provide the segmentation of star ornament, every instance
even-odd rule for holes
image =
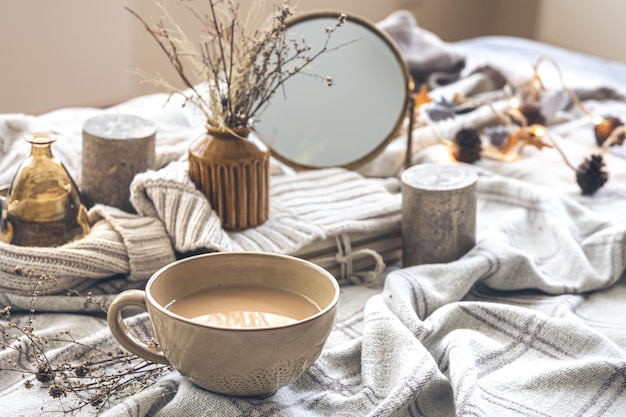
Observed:
[[[521,129],[524,131],[520,138],[522,142],[522,147],[527,146],[533,146],[540,150],[544,148],[552,148],[552,145],[544,141],[545,131],[543,127],[539,126],[533,126],[528,129]]]
[[[413,96],[415,104],[415,109],[419,109],[420,107],[433,101],[433,100],[429,95],[428,87],[425,83],[420,86],[420,88],[418,92],[413,94]]]

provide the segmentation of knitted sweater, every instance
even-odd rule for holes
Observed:
[[[387,190],[386,184],[397,191],[397,182],[365,178],[354,172],[341,169],[330,169],[271,177],[271,211],[269,220],[259,227],[239,232],[227,232],[222,229],[219,218],[211,208],[207,200],[195,187],[188,176],[186,162],[174,162],[162,169],[137,175],[131,186],[131,201],[139,214],[130,214],[114,208],[100,205],[90,209],[90,219],[93,225],[91,232],[84,238],[56,248],[22,247],[0,243],[0,287],[3,291],[26,296],[32,294],[35,288],[43,295],[90,287],[97,281],[121,274],[132,280],[147,280],[156,270],[175,260],[174,252],[247,250],[291,254],[317,240],[352,232],[374,232],[400,226],[401,194]]]

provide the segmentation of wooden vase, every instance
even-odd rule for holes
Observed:
[[[250,127],[227,130],[208,128],[207,133],[193,142],[189,148],[189,176],[199,190],[202,191],[222,221],[222,227],[227,230],[242,230],[255,227],[264,223],[269,218],[269,148]]]

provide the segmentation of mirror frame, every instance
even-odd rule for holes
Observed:
[[[296,15],[286,21],[287,29],[292,26],[304,21],[325,18],[336,18],[344,12],[347,16],[346,24],[358,24],[379,38],[388,48],[398,64],[405,86],[402,101],[402,110],[398,115],[391,129],[370,152],[363,156],[343,164],[319,166],[305,164],[292,160],[278,152],[270,145],[271,155],[286,165],[297,170],[310,170],[337,167],[348,169],[355,169],[369,161],[381,153],[398,134],[407,118],[411,121],[412,115],[413,98],[411,92],[413,82],[407,65],[394,41],[390,36],[367,19],[349,12],[334,10],[316,10]],[[410,136],[407,142],[410,146]]]

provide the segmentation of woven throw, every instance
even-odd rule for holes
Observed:
[[[553,190],[504,177],[482,173],[478,180],[479,224],[477,247],[455,263],[423,265],[393,271],[387,276],[383,290],[357,286],[342,287],[337,321],[321,356],[301,378],[266,399],[228,397],[203,390],[173,372],[102,413],[104,417],[168,416],[305,416],[309,417],[362,416],[376,417],[531,416],[541,417],[600,416],[621,417],[626,403],[624,384],[626,329],[624,323],[626,286],[622,274],[626,265],[626,225],[614,225]],[[51,401],[45,389],[24,389],[20,373],[0,372],[0,381],[5,389],[1,395],[6,414],[34,416],[57,411],[72,398]],[[59,330],[72,329],[85,347],[98,346],[97,358],[117,346],[103,322],[77,315],[42,316],[36,323],[48,336]],[[150,323],[144,313],[128,321],[139,335],[149,334]],[[50,354],[77,353],[69,347],[52,346]],[[0,359],[15,359],[19,353],[8,349],[0,353]]]

